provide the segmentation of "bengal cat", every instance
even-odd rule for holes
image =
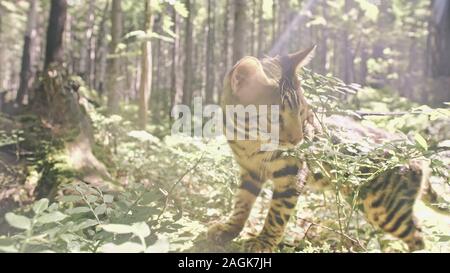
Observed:
[[[273,151],[265,151],[261,149],[266,140],[259,138],[255,140],[229,140],[229,144],[240,167],[240,177],[241,183],[235,197],[234,209],[226,222],[215,224],[208,229],[208,238],[220,244],[231,241],[240,234],[249,216],[254,203],[264,183],[269,180],[273,181],[274,188],[270,208],[260,235],[245,242],[246,250],[250,252],[272,252],[281,241],[287,224],[296,206],[299,195],[306,183],[315,185],[327,183],[323,175],[309,171],[307,162],[302,161],[297,158],[283,155],[282,149],[291,148],[302,142],[305,136],[316,130],[313,112],[304,98],[297,70],[308,64],[314,55],[315,46],[304,51],[285,56],[260,60],[252,57],[246,57],[236,64],[226,77],[224,83],[222,107],[242,105],[276,105],[280,107],[279,120],[279,132],[280,149]],[[417,197],[423,180],[427,177],[423,165],[413,162],[408,166],[387,172],[374,179],[371,190],[364,202],[369,221],[405,241],[412,251],[424,247],[419,230],[412,217],[412,205]],[[247,123],[245,129],[248,134],[249,127]],[[395,185],[391,184],[395,181],[399,182]],[[415,185],[411,189],[410,184]]]

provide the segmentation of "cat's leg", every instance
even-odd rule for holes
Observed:
[[[249,216],[254,203],[261,190],[263,183],[257,176],[245,170],[241,170],[241,184],[236,194],[233,212],[226,222],[215,224],[208,229],[208,238],[216,242],[221,243],[229,242],[238,236],[242,230]]]
[[[274,184],[274,190],[269,212],[266,219],[263,229],[259,236],[251,239],[246,243],[246,250],[250,252],[255,252],[259,253],[264,252],[271,252],[281,241],[288,222],[294,211],[297,204],[297,201],[306,179],[306,175],[302,175],[300,171],[301,167],[306,169],[306,165],[299,167],[298,161],[294,160],[281,160],[273,165],[277,166],[272,173],[272,180]]]

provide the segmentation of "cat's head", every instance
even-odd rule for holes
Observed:
[[[287,144],[298,144],[303,138],[303,134],[304,122],[308,113],[308,107],[302,92],[300,80],[298,76],[297,71],[308,64],[314,56],[316,45],[306,50],[303,50],[293,54],[260,60],[253,57],[246,57],[237,63],[226,79],[226,87],[230,90],[224,97],[224,104],[258,105],[278,105],[280,110],[280,142]]]

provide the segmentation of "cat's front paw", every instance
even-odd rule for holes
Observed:
[[[245,251],[249,253],[272,253],[274,250],[277,244],[273,242],[272,242],[264,237],[260,236],[249,239],[245,242],[244,247]]]
[[[236,238],[239,234],[241,232],[231,229],[228,224],[221,223],[217,223],[215,224],[214,224],[208,229],[207,236],[208,239],[217,243],[226,243],[231,241]]]

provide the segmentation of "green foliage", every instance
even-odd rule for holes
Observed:
[[[18,231],[9,237],[0,237],[0,250],[8,252],[155,252],[168,252],[167,240],[156,235],[157,231],[175,225],[176,221],[162,225],[158,222],[149,220],[156,217],[161,211],[155,206],[161,197],[161,193],[147,190],[142,187],[137,187],[115,196],[105,193],[99,188],[89,186],[83,183],[77,183],[65,187],[64,191],[71,193],[60,197],[58,202],[50,205],[47,199],[39,200],[32,205],[22,214],[7,213],[5,217],[8,223]]]

